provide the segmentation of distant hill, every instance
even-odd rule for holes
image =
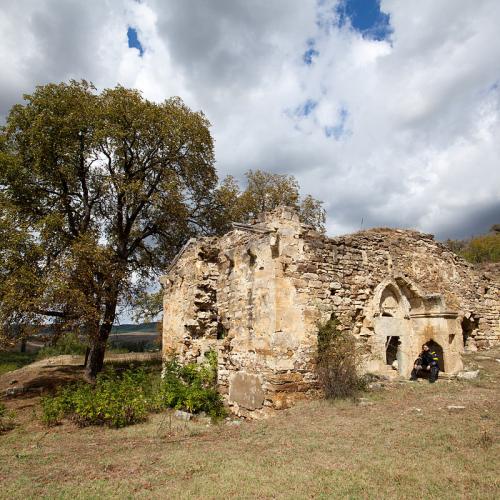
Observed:
[[[135,324],[131,324],[113,325],[111,333],[112,335],[121,334],[131,334],[135,333],[154,334],[158,334],[157,326],[157,322],[151,322],[149,323]],[[42,327],[39,331],[39,335],[48,336],[53,334],[53,325],[47,325]]]
[[[157,333],[157,322],[149,322],[151,323],[136,324],[132,324],[114,325],[112,329],[111,334],[119,334],[142,333]]]

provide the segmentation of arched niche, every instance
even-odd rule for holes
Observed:
[[[392,317],[404,317],[405,314],[405,310],[401,303],[401,295],[397,293],[396,289],[389,285],[383,291],[381,295],[379,307],[379,311],[381,316]]]
[[[438,362],[440,371],[444,372],[445,370],[445,366],[444,351],[442,346],[437,342],[433,339],[430,339],[430,340],[426,342],[429,347],[430,351],[434,351],[437,355],[439,361]]]
[[[387,278],[380,283],[375,289],[373,303],[374,316],[381,316],[389,314],[394,317],[401,315],[404,317],[409,317],[410,311],[421,307],[422,303],[422,295],[417,286],[407,278],[401,275],[396,275],[393,277]],[[391,314],[391,309],[394,309],[397,314]]]

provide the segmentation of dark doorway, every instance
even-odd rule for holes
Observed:
[[[398,348],[400,341],[400,336],[391,336],[387,337],[386,344],[386,365],[392,365],[397,359]]]
[[[431,339],[431,340],[427,342],[428,347],[429,346],[430,350],[435,352],[440,360],[438,362],[440,371],[445,371],[444,368],[444,361],[443,350],[440,344]]]
[[[468,318],[464,317],[461,323],[463,336],[463,340],[464,346],[466,346],[468,338],[469,338],[474,330],[478,328],[479,324],[479,319],[474,317],[474,315],[472,315]]]

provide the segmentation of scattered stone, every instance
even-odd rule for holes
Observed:
[[[375,391],[378,390],[382,390],[385,386],[386,385],[380,382],[374,382],[369,384],[368,383],[368,388]]]
[[[180,420],[187,421],[192,420],[190,419],[194,416],[191,413],[179,410],[176,410],[174,414],[174,417]]]
[[[374,403],[370,401],[366,398],[359,398],[358,401],[358,406],[373,406],[374,404]]]
[[[368,373],[364,375],[364,379],[370,382],[386,381],[390,381],[390,377],[386,375],[377,373]]]
[[[196,417],[196,421],[200,423],[201,424],[205,424],[209,427],[212,423],[212,418],[209,416],[205,414],[202,416],[201,414],[197,414]]]
[[[473,371],[477,369],[478,369],[478,363],[474,362],[470,362],[466,364],[465,363],[463,369],[460,371]]]
[[[5,391],[5,395],[8,397],[15,396],[27,392],[25,388],[23,387],[11,387],[13,388],[9,388]]]
[[[478,350],[476,344],[471,342],[472,343],[468,343],[465,348],[465,352],[477,352]]]
[[[479,370],[476,370],[472,371],[463,371],[458,373],[457,375],[457,379],[462,380],[472,380],[477,378],[479,374]]]
[[[465,409],[465,406],[455,405],[448,405],[447,408],[448,410],[453,411],[460,411]]]
[[[242,422],[241,420],[231,420],[226,422],[226,425],[231,426],[239,426],[243,423]]]

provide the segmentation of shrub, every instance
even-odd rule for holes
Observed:
[[[132,371],[128,369],[119,375],[113,371],[101,374],[97,378],[95,386],[83,383],[69,386],[61,390],[54,396],[48,396],[42,399],[43,421],[48,425],[54,425],[60,422],[63,417],[70,417],[81,426],[94,425],[105,425],[117,428],[143,421],[146,417],[151,408],[151,401],[153,397],[153,384],[150,376],[143,370]]]
[[[159,394],[159,406],[178,409],[194,413],[205,412],[213,418],[219,418],[226,415],[222,398],[216,387],[217,375],[217,353],[210,350],[206,355],[206,362],[201,365],[193,363],[182,365],[175,360],[168,361],[164,368]]]
[[[73,407],[72,404],[72,392],[78,390],[78,386],[69,386],[63,389],[62,389],[54,396],[46,396],[41,398],[42,416],[42,420],[46,425],[50,426],[58,424],[66,415],[70,413]]]
[[[473,238],[469,241],[466,244],[459,252],[460,255],[470,262],[474,263],[493,262],[500,262],[500,233],[495,233]]]
[[[122,427],[145,420],[149,412],[172,408],[184,410],[193,413],[205,412],[215,419],[222,417],[226,414],[222,399],[216,388],[217,374],[217,360],[216,353],[208,353],[206,362],[200,365],[194,364],[182,365],[173,360],[166,364],[162,380],[143,369],[135,370],[128,369],[123,371],[109,370],[98,375],[95,386],[81,382],[61,389],[54,395],[41,398],[42,419],[47,426],[56,425],[64,418],[70,418],[80,426],[97,425],[106,425],[112,427]]]
[[[359,377],[356,369],[357,359],[357,348],[355,340],[351,334],[339,330],[338,325],[338,320],[334,317],[319,327],[318,332],[317,371],[318,381],[324,393],[326,398],[340,398],[355,397],[359,391],[364,385],[363,379]]]

